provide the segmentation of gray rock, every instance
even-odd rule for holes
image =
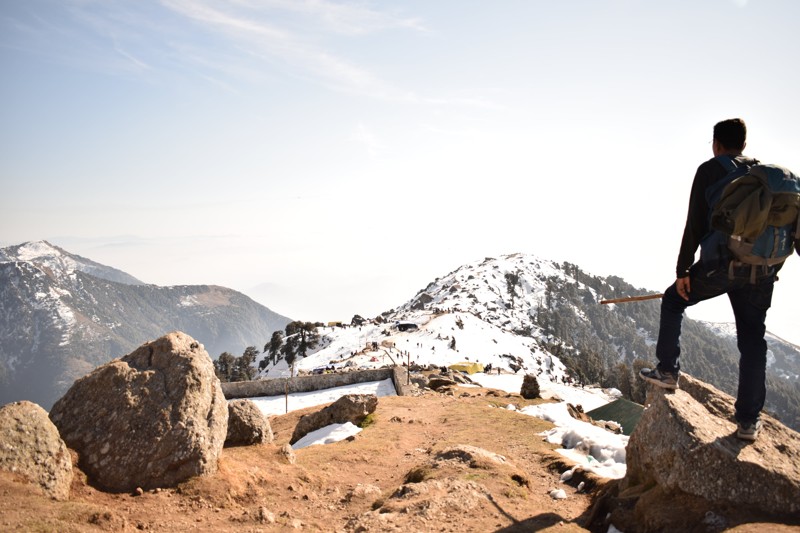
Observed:
[[[269,421],[252,401],[244,399],[228,401],[228,428],[225,446],[250,445],[272,442],[274,438]]]
[[[428,387],[428,377],[423,374],[412,374],[410,378],[411,382],[420,388]]]
[[[226,436],[228,416],[227,403],[224,397],[210,357],[200,344],[184,333],[174,332],[154,341],[146,343],[129,355],[101,366],[88,375],[76,381],[67,393],[53,407],[50,416],[68,446],[79,452],[81,467],[91,480],[103,488],[113,491],[131,491],[139,487],[145,490],[172,486],[194,476],[213,474]]]
[[[455,382],[463,384],[473,384],[473,381],[465,374],[461,372],[452,372],[448,377],[452,378]]]
[[[349,421],[358,427],[368,415],[375,411],[378,401],[377,396],[373,394],[361,395],[351,394],[342,397],[332,404],[317,412],[302,416],[296,426],[289,444],[295,443],[309,433],[332,424],[343,424]]]
[[[679,520],[688,516],[688,511],[677,513],[656,511],[653,506],[660,504],[671,510],[681,507],[679,501],[704,500],[710,508],[747,509],[772,515],[796,514],[800,512],[800,435],[766,414],[762,414],[763,427],[757,441],[751,444],[735,437],[736,425],[733,419],[733,398],[709,385],[683,373],[679,389],[673,393],[651,388],[646,409],[629,441],[626,457],[627,473],[620,486],[620,493],[639,494],[635,512],[642,530],[670,530],[682,524],[642,522],[657,517]]]
[[[279,451],[280,453],[286,460],[290,464],[296,464],[296,454],[289,443],[283,445]]]
[[[491,452],[481,448],[469,445],[457,445],[445,449],[437,453],[435,457],[436,460],[456,460],[471,465],[476,465],[487,462],[489,463],[506,464],[507,460],[504,456]]]
[[[458,384],[456,381],[447,377],[431,376],[428,382],[428,387],[436,391],[443,388],[452,387]]]
[[[345,502],[360,501],[374,501],[380,498],[382,494],[382,490],[379,486],[370,484],[362,484],[360,483],[348,491],[344,498]]]
[[[66,445],[60,437],[57,429],[50,420],[46,411],[35,403],[23,401],[0,406],[0,470],[12,472],[40,486],[46,495],[58,500],[68,500],[73,474],[71,458]]]

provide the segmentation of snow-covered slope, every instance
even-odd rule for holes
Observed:
[[[423,310],[437,309],[468,312],[485,321],[508,331],[527,331],[532,325],[532,318],[539,307],[545,304],[548,278],[566,278],[565,272],[554,262],[523,254],[514,254],[496,258],[487,258],[482,261],[467,264],[430,284],[410,301],[398,309],[398,313],[411,317]]]
[[[765,337],[768,344],[767,361],[767,368],[773,373],[779,377],[794,382],[800,381],[800,348],[768,332]],[[735,323],[727,323],[701,322],[707,327],[716,334],[721,337],[736,340],[736,328]]]
[[[356,326],[319,328],[322,338],[320,348],[296,363],[295,371],[311,371],[331,365],[338,367],[344,365],[367,368],[402,362],[443,366],[464,362],[476,362],[509,372],[531,373],[546,381],[557,383],[571,379],[563,363],[544,348],[540,341],[546,337],[533,322],[532,317],[546,297],[548,277],[565,275],[556,263],[527,255],[515,254],[468,264],[430,284],[407,303],[382,317],[386,322]],[[261,372],[263,377],[286,376],[289,371],[285,363],[281,361]],[[401,321],[415,323],[418,328],[401,332],[393,323]],[[377,350],[372,348],[374,342],[379,346]]]
[[[367,324],[363,326],[331,327],[319,328],[322,336],[322,347],[296,363],[295,371],[310,371],[327,366],[369,368],[391,364],[414,363],[426,365],[444,366],[464,362],[476,362],[509,372],[536,373],[546,380],[562,381],[566,375],[564,365],[556,358],[543,351],[533,339],[521,336],[488,323],[467,312],[440,313],[416,311],[411,318],[419,325],[417,330],[401,332],[389,324]],[[288,376],[288,368],[282,360],[274,367],[266,369],[262,375],[266,377]],[[377,350],[371,347],[377,342]]]

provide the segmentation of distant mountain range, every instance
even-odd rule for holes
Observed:
[[[183,331],[200,341],[213,358],[224,351],[239,354],[248,346],[263,346],[275,330],[283,329],[290,320],[255,302],[241,293],[219,286],[180,286],[164,287],[147,284],[119,270],[70,253],[42,240],[0,249],[0,404],[25,399],[33,401],[48,409],[75,380],[99,365],[128,353],[143,343],[174,330]]]
[[[351,360],[367,343],[383,341],[397,333],[387,325],[402,319],[426,326],[397,338],[407,344],[398,348],[424,356],[420,360],[446,365],[467,359],[557,378],[569,375],[581,381],[620,389],[626,397],[643,403],[645,390],[635,375],[640,367],[655,362],[654,347],[658,332],[659,300],[600,306],[600,300],[645,294],[616,276],[600,277],[587,274],[576,265],[555,262],[520,253],[469,263],[427,285],[407,302],[382,314],[379,322],[360,329],[323,328],[321,345],[297,368],[327,366],[332,361]],[[248,346],[263,347],[275,330],[283,329],[291,319],[275,313],[238,292],[218,286],[185,286],[163,287],[146,284],[121,271],[64,251],[44,241],[0,249],[0,403],[28,398],[48,409],[75,380],[98,366],[172,330],[181,330],[201,341],[214,359],[225,350],[237,356]],[[686,319],[682,337],[684,370],[734,395],[738,381],[738,352],[732,324],[709,324]],[[791,427],[800,430],[800,348],[769,334],[767,408]],[[358,366],[379,366],[388,361],[368,352]],[[262,369],[263,377],[281,375],[281,360]]]

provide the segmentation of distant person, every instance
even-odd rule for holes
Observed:
[[[715,157],[703,163],[698,168],[692,186],[686,222],[677,263],[676,280],[665,292],[661,303],[660,326],[656,350],[658,363],[655,369],[641,369],[640,378],[666,389],[677,389],[680,370],[680,345],[679,341],[684,310],[697,303],[724,294],[728,295],[736,322],[738,347],[740,353],[739,380],[735,411],[738,438],[751,441],[756,439],[761,427],[760,414],[764,405],[766,393],[766,363],[767,345],[764,337],[766,314],[771,304],[774,284],[782,263],[772,266],[746,264],[723,255],[718,266],[706,265],[702,259],[694,263],[694,255],[701,242],[710,232],[710,206],[707,199],[707,190],[728,175],[729,171],[724,165],[732,162],[735,166],[756,164],[757,161],[746,157],[742,154],[746,144],[746,126],[743,120],[736,118],[718,122],[713,129],[712,151]],[[795,249],[799,254],[798,243],[794,242]]]

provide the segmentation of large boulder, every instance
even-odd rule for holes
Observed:
[[[50,416],[67,445],[79,453],[81,467],[95,484],[110,491],[127,491],[172,486],[191,477],[214,473],[226,437],[228,416],[227,402],[224,397],[211,360],[203,346],[184,333],[174,332],[154,341],[146,343],[127,356],[107,363],[77,381],[53,407]]]
[[[521,396],[526,399],[535,399],[541,397],[539,384],[536,376],[532,374],[526,374],[524,377],[520,392]]]
[[[431,376],[428,380],[427,385],[431,390],[437,391],[451,387],[456,386],[457,382],[450,377],[440,376]]]
[[[613,524],[626,532],[684,530],[711,517],[718,523],[734,523],[748,516],[800,516],[800,434],[786,427],[770,416],[762,413],[763,427],[755,443],[737,439],[732,397],[701,381],[683,373],[679,390],[670,393],[652,386],[648,396],[648,405],[630,438],[626,451],[627,474],[618,485],[617,506],[611,505]]]
[[[264,415],[252,401],[244,399],[228,400],[228,428],[225,446],[251,445],[272,442],[274,437],[269,420]]]
[[[357,426],[361,424],[368,415],[374,412],[377,407],[378,399],[376,395],[372,394],[360,395],[356,394],[344,395],[332,404],[317,412],[301,416],[296,426],[289,444],[294,444],[309,433],[333,424],[343,424],[349,422]]]
[[[68,500],[73,474],[72,463],[69,451],[60,436],[57,429],[50,420],[46,411],[38,405],[27,401],[22,401],[0,406],[0,470],[11,472],[19,475],[25,479],[40,486],[46,495],[58,500]]]

